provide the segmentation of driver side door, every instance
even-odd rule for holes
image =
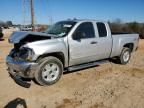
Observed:
[[[97,60],[96,59],[96,53],[98,49],[97,48],[97,43],[95,35],[94,27],[92,22],[84,22],[82,23],[78,26],[73,34],[74,35],[78,37],[75,40],[72,35],[72,39],[69,39],[69,55],[70,59],[69,64],[70,66],[80,64],[89,62]]]

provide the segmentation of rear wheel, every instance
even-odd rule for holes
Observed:
[[[40,64],[38,69],[36,73],[35,74],[35,80],[41,85],[51,85],[55,83],[61,78],[63,71],[63,66],[61,61],[55,57],[50,56],[50,57],[43,58],[43,59],[39,61],[39,65]]]
[[[119,57],[119,63],[124,65],[128,63],[131,57],[131,52],[130,48],[124,47],[122,51],[120,56]]]

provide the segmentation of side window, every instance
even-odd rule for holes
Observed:
[[[76,30],[74,34],[77,33],[75,34],[80,33],[82,34],[82,37],[83,39],[88,38],[94,38],[95,36],[94,28],[92,23],[90,22],[85,22],[81,24],[80,24]]]
[[[98,22],[97,25],[99,36],[100,37],[106,37],[107,36],[107,32],[106,27],[104,23]]]

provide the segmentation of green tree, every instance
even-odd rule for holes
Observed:
[[[136,22],[131,22],[133,23],[129,23],[128,26],[131,32],[134,33],[140,33],[140,28],[141,30],[140,24]]]
[[[144,39],[144,24],[143,24],[140,31],[140,38]]]

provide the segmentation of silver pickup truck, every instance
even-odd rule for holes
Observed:
[[[7,66],[10,74],[17,82],[25,84],[27,82],[23,82],[19,79],[24,78],[33,78],[41,85],[50,85],[56,83],[60,78],[65,71],[71,71],[89,67],[97,65],[103,63],[111,58],[115,58],[120,64],[126,64],[130,61],[131,53],[138,48],[139,36],[138,34],[111,33],[111,31],[107,22],[104,22],[92,20],[67,20],[65,21],[61,21],[57,23],[52,26],[47,30],[42,33],[34,32],[14,32],[9,39],[10,43],[14,44],[14,47],[9,54],[6,59]]]

